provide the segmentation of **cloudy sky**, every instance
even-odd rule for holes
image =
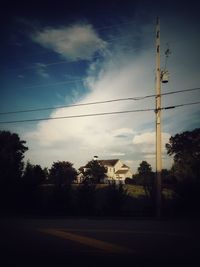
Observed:
[[[96,155],[101,159],[119,158],[128,164],[135,173],[141,160],[146,160],[155,168],[155,114],[153,110],[155,106],[155,97],[136,100],[128,100],[109,102],[108,100],[134,98],[155,94],[155,26],[156,16],[159,16],[161,25],[161,67],[169,71],[170,75],[169,83],[162,85],[162,93],[166,93],[179,90],[191,89],[200,87],[200,58],[199,54],[200,40],[200,28],[199,8],[197,3],[192,1],[186,3],[170,1],[127,1],[123,0],[99,1],[36,1],[27,3],[7,1],[1,9],[1,57],[0,66],[1,70],[0,105],[0,130],[8,130],[18,133],[22,139],[26,140],[29,148],[25,160],[29,159],[31,163],[49,167],[54,161],[63,160],[71,161],[76,168],[90,160]],[[163,167],[169,168],[172,161],[166,154],[164,147],[170,136],[188,130],[192,130],[200,126],[199,113],[200,104],[179,107],[162,112]],[[196,90],[187,92],[162,96],[162,107],[195,102],[199,102],[200,90]],[[73,117],[81,115],[125,111],[134,110],[138,112],[84,117]],[[8,113],[14,111],[26,111],[38,108],[39,111]],[[171,52],[167,60],[164,53],[169,48]],[[107,103],[82,105],[100,101],[108,101]],[[44,119],[50,119],[46,120],[27,122],[26,120]],[[20,123],[7,123],[11,121],[25,121]],[[69,116],[74,118],[54,119]],[[71,107],[61,107],[67,105]]]

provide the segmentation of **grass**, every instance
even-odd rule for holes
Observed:
[[[124,185],[125,190],[126,189],[129,196],[137,198],[143,196],[145,196],[145,192],[143,188],[143,186],[137,185]]]
[[[141,197],[145,197],[146,195],[143,186],[139,185],[134,185],[126,184],[124,185],[123,186],[125,190],[126,190],[128,195],[131,197],[137,198]],[[162,192],[164,197],[167,199],[172,199],[174,198],[174,194],[173,190],[167,188],[163,188]],[[96,187],[96,191],[106,190],[108,186],[108,184],[97,184]],[[79,185],[77,184],[75,184],[73,185],[74,189],[78,187]]]

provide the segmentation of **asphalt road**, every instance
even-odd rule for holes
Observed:
[[[159,221],[153,220],[125,219],[106,219],[62,218],[47,219],[35,218],[2,218],[0,221],[0,252],[1,254],[0,261],[4,264],[0,266],[88,266],[200,266],[200,261],[199,220],[167,220]]]

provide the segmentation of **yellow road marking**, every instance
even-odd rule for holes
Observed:
[[[59,229],[59,230],[51,228],[47,228],[49,229],[39,229],[37,230],[43,233],[52,235],[60,238],[65,239],[83,244],[91,247],[100,249],[110,253],[134,253],[135,251],[125,247],[116,245],[108,242],[103,241],[88,237],[70,233]]]
[[[181,233],[170,232],[152,231],[147,231],[129,230],[122,230],[104,229],[94,229],[70,228],[59,228],[60,231],[75,232],[92,232],[113,233],[136,234],[141,234],[148,235],[146,234],[153,235],[160,235],[181,237],[189,238],[193,237],[189,234]]]

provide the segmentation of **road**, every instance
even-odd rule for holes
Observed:
[[[199,261],[199,241],[199,220],[164,220],[160,221],[147,219],[142,220],[138,219],[112,219],[62,218],[2,218],[0,221],[0,242],[1,262],[4,261],[4,266],[53,266],[126,266],[199,266],[194,262]]]

